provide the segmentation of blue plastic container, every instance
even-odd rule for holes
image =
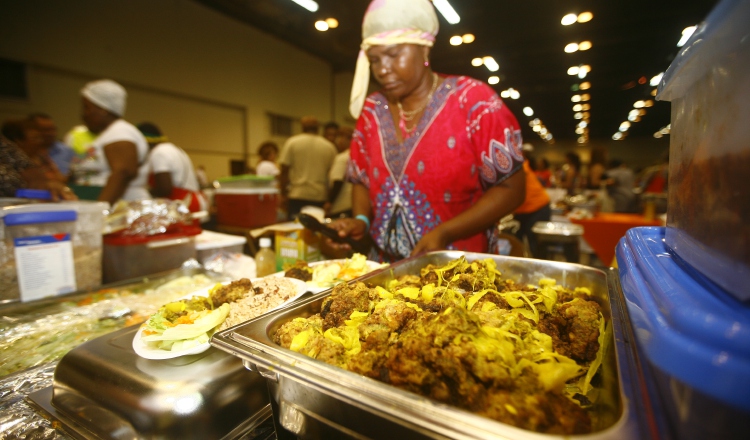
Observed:
[[[750,304],[741,302],[685,262],[665,245],[665,228],[649,227],[630,229],[617,246],[617,259],[623,293],[641,354],[653,368],[655,379],[672,426],[679,438],[701,439],[720,438],[748,438],[750,434]]]

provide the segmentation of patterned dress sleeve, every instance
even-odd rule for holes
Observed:
[[[361,184],[368,188],[370,187],[369,172],[370,165],[366,133],[366,128],[371,122],[366,118],[371,117],[370,112],[363,111],[363,113],[358,120],[353,134],[350,149],[350,158],[348,165],[346,176],[346,180],[353,184]],[[371,131],[369,137],[374,136]]]
[[[5,197],[14,197],[17,189],[25,187],[26,183],[21,176],[21,172],[33,165],[29,158],[15,146],[0,138],[0,196]]]
[[[463,90],[467,104],[467,132],[476,154],[480,171],[480,177],[483,188],[487,189],[499,184],[523,168],[524,159],[522,153],[522,140],[520,127],[516,118],[493,90],[485,84],[479,81],[466,78],[469,83]]]

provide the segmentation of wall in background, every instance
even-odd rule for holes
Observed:
[[[178,0],[77,1],[51,0],[0,1],[0,57],[27,63],[28,100],[0,99],[0,118],[19,117],[33,111],[46,111],[57,121],[61,134],[80,122],[80,88],[89,80],[107,77],[121,82],[130,92],[125,118],[133,123],[149,120],[159,125],[174,141],[188,152],[196,165],[203,164],[211,178],[229,175],[229,159],[247,159],[254,163],[258,146],[267,139],[285,140],[271,136],[268,112],[298,118],[304,115],[315,115],[323,121],[330,119],[334,109],[335,83],[329,64],[277,39],[192,1]]]

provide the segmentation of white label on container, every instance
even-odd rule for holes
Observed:
[[[72,245],[69,234],[57,234],[45,236],[14,238],[16,264],[17,268],[21,301],[29,301],[53,295],[57,295],[72,292],[77,289],[76,283]]]

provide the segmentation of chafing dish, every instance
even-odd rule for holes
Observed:
[[[56,367],[52,386],[30,394],[31,401],[61,424],[60,428],[75,438],[94,439],[119,439],[172,438],[232,439],[239,438],[271,416],[266,383],[260,376],[246,373],[240,360],[214,348],[200,354],[158,361],[141,358],[133,352],[132,341],[139,327],[132,326],[90,341],[72,350],[62,358]]]
[[[242,359],[248,369],[257,371],[268,381],[277,427],[278,438],[363,438],[546,439],[564,437],[531,432],[479,416],[332,366],[278,346],[272,339],[273,334],[284,323],[296,317],[307,317],[319,312],[322,301],[331,291],[325,291],[285,308],[239,325],[214,335],[211,344]],[[569,436],[564,438],[608,439],[615,438],[643,438],[647,435],[640,431],[644,425],[633,401],[639,393],[635,376],[636,370],[632,349],[629,344],[627,318],[622,316],[621,294],[615,271],[608,274],[599,270],[576,264],[452,251],[440,251],[409,259],[366,275],[356,280],[379,286],[404,274],[416,274],[427,264],[444,264],[463,255],[470,261],[483,258],[493,258],[503,276],[521,283],[535,283],[542,277],[555,278],[559,284],[570,287],[588,287],[601,307],[603,315],[613,329],[614,341],[610,341],[602,367],[602,388],[595,409],[594,433],[583,436]]]

